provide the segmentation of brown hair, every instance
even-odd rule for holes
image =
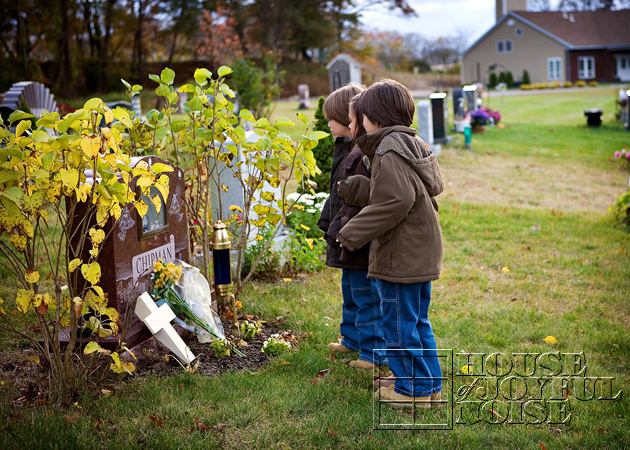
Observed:
[[[336,90],[329,95],[324,103],[323,108],[324,115],[330,120],[334,120],[346,126],[349,126],[349,119],[348,114],[350,102],[354,96],[364,91],[366,87],[355,83],[350,83]]]
[[[363,125],[363,114],[360,108],[360,103],[359,101],[362,94],[356,94],[352,99],[349,105],[349,110],[353,110],[356,120],[356,126],[354,135],[352,137],[353,141],[364,135],[367,134]]]
[[[366,90],[362,94],[359,101],[359,108],[364,116],[377,126],[386,127],[401,125],[409,127],[413,122],[415,110],[415,105],[412,95],[406,87],[397,81],[389,79],[383,79],[373,84]]]

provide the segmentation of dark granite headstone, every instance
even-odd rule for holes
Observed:
[[[459,88],[455,88],[453,91],[453,105],[454,115],[456,119],[465,117],[465,107],[464,102],[465,102],[463,89]]]
[[[433,138],[434,142],[439,143],[446,142],[446,124],[447,110],[445,101],[447,94],[445,93],[435,93],[430,95],[430,98],[432,110]]]
[[[144,219],[140,217],[134,206],[129,204],[123,207],[120,220],[116,221],[111,217],[103,230],[108,237],[104,242],[98,261],[101,268],[101,279],[99,284],[107,296],[109,306],[115,307],[121,315],[124,325],[126,313],[132,315],[127,322],[133,325],[140,323],[135,319],[133,306],[137,297],[144,292],[151,290],[150,276],[155,262],[160,258],[167,262],[177,259],[190,262],[188,227],[184,190],[184,175],[180,168],[174,167],[174,171],[166,173],[170,180],[168,198],[164,200],[161,212],[157,213],[153,204],[148,200],[149,210]],[[141,159],[151,165],[157,163],[168,163],[155,156],[132,158],[134,167]],[[128,335],[126,342],[133,346],[138,340]],[[75,219],[79,218],[85,212],[77,211]],[[131,183],[131,188],[136,190],[135,179]],[[136,331],[145,328],[135,326]],[[151,194],[159,193],[156,188]],[[90,246],[86,246],[86,253]],[[87,255],[82,259],[87,260]]]

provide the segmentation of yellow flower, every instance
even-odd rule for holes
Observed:
[[[300,227],[305,230],[308,231],[310,230],[310,227],[306,226],[302,224],[300,224]]]
[[[236,302],[236,307],[240,309],[241,307],[242,309],[242,303],[239,301]]]
[[[163,268],[162,260],[161,259],[157,261],[154,266],[154,272],[160,272]]]
[[[257,241],[261,241],[263,240],[263,236],[259,235],[256,235],[255,240]]]
[[[507,267],[503,267],[501,270],[502,273],[506,273],[510,271],[510,269],[506,266]]]
[[[556,338],[553,336],[549,335],[543,339],[547,344],[554,344],[558,342]]]
[[[238,211],[242,213],[243,213],[242,207],[241,209],[240,207],[236,205],[232,205],[228,208],[232,211]]]
[[[470,364],[466,364],[468,365],[465,365],[460,368],[460,372],[464,374],[471,374],[472,372],[473,366]]]
[[[299,210],[303,210],[302,211],[306,208],[304,206],[299,204],[295,204],[294,207],[295,208]]]

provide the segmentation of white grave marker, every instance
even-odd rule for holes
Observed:
[[[151,296],[145,291],[137,300],[135,311],[137,316],[141,319],[158,340],[162,343],[181,360],[189,365],[196,357],[187,346],[173,327],[170,322],[175,318],[175,315],[167,303],[165,303],[158,307]]]

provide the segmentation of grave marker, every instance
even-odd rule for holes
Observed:
[[[361,65],[353,58],[347,54],[341,53],[333,58],[327,65],[326,67],[329,71],[329,75],[331,91],[332,92],[345,85],[351,82],[361,84]]]

